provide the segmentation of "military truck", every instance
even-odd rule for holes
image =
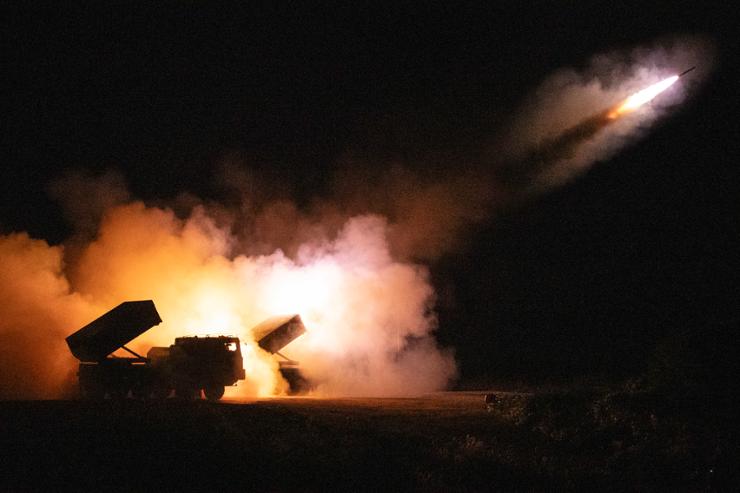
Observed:
[[[145,357],[126,347],[128,343],[162,321],[152,300],[124,302],[66,338],[67,343],[73,355],[80,361],[78,373],[81,397],[93,399],[134,397],[139,398],[165,398],[174,392],[177,397],[188,399],[199,397],[202,389],[209,400],[219,400],[223,395],[225,386],[234,384],[245,377],[239,339],[231,336],[205,337],[178,337],[170,347],[152,347]],[[111,354],[120,349],[127,352],[133,357],[122,357]]]
[[[202,391],[208,400],[219,400],[223,395],[226,387],[246,378],[239,338],[231,336],[201,337],[178,337],[170,347],[152,347],[145,357],[126,347],[129,342],[162,321],[152,300],[124,302],[67,337],[66,341],[73,355],[80,361],[78,372],[80,395],[88,399],[121,399],[129,396],[140,399],[153,398],[165,398],[171,395],[187,400],[199,398]],[[304,390],[305,384],[296,363],[278,352],[306,330],[298,315],[268,319],[253,329],[258,345],[266,351],[284,358],[280,363],[280,370],[294,391]],[[130,353],[131,357],[123,357],[112,354],[120,350]]]

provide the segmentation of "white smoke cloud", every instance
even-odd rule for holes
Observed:
[[[678,73],[693,66],[698,66],[687,78],[680,80],[659,97],[632,113],[627,114],[571,148],[567,153],[540,165],[537,175],[531,178],[530,187],[539,192],[561,185],[587,170],[594,162],[607,159],[619,150],[640,138],[657,119],[686,98],[690,89],[698,84],[710,74],[713,62],[712,42],[700,37],[683,37],[662,40],[651,46],[640,47],[627,52],[613,52],[594,56],[583,70],[569,68],[560,70],[545,80],[523,104],[499,144],[500,161],[511,165],[510,172],[516,173],[516,163],[524,161],[541,146],[587,119],[616,105],[634,92]]]
[[[3,308],[2,339],[15,340],[19,356],[3,370],[4,396],[59,396],[60,375],[70,376],[75,368],[62,339],[78,328],[124,300],[153,299],[164,322],[132,342],[131,348],[144,353],[152,346],[169,346],[178,335],[234,334],[250,345],[245,350],[248,381],[240,386],[240,394],[267,395],[286,389],[277,371],[277,357],[265,354],[254,343],[249,329],[271,315],[300,313],[309,331],[285,351],[300,358],[304,372],[315,382],[320,395],[410,395],[444,388],[455,374],[453,355],[438,348],[431,334],[437,325],[432,312],[434,294],[424,267],[391,259],[385,220],[376,216],[350,217],[335,238],[302,245],[294,260],[277,250],[268,256],[239,255],[240,248],[228,231],[218,228],[200,207],[184,220],[178,219],[172,211],[135,202],[113,207],[105,213],[96,238],[84,246],[75,264],[67,269],[74,274],[68,279],[61,261],[62,249],[20,234],[2,238],[3,275],[0,279],[0,293],[17,304]],[[38,389],[30,393],[13,383],[14,367],[25,369],[29,380],[37,380]]]

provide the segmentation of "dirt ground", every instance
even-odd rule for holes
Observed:
[[[451,491],[654,490],[671,489],[713,491],[718,480],[715,469],[722,469],[723,456],[708,457],[703,445],[681,444],[681,437],[663,444],[659,430],[644,438],[608,425],[571,427],[568,416],[557,415],[557,406],[535,406],[532,394],[499,392],[493,405],[486,407],[482,392],[448,392],[408,399],[332,399],[292,398],[183,402],[170,399],[163,402],[0,401],[0,491],[57,490],[62,489],[121,490],[364,491],[371,490]],[[648,417],[644,429],[659,429]],[[534,408],[547,419],[531,416]]]

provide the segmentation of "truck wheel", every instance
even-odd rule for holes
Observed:
[[[224,385],[211,385],[204,388],[204,393],[206,397],[209,401],[217,401],[223,397],[225,390]]]

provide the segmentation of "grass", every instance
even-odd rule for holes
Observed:
[[[165,489],[274,491],[379,490],[445,491],[541,491],[564,490],[636,491],[665,490],[698,491],[724,490],[727,485],[736,485],[737,435],[724,425],[731,415],[715,414],[700,403],[677,403],[654,392],[581,388],[535,392],[531,394],[500,393],[497,404],[487,411],[480,393],[452,393],[417,399],[351,399],[343,400],[287,399],[264,400],[248,404],[168,401],[163,403],[46,401],[0,403],[0,438],[3,445],[0,490],[82,489],[143,490]]]

